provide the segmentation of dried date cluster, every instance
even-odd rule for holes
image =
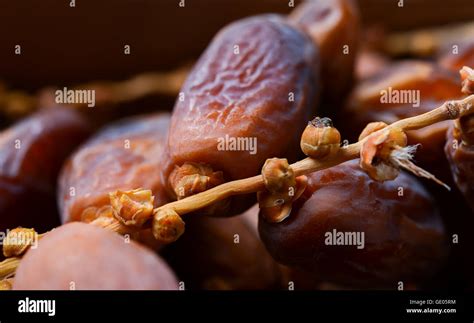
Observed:
[[[99,90],[99,118],[93,123],[91,114],[80,105],[54,104],[47,89],[35,100],[45,107],[0,132],[0,226],[6,259],[0,264],[1,289],[271,289],[380,288],[389,289],[446,287],[453,283],[472,286],[472,262],[459,256],[474,246],[467,230],[474,224],[474,160],[473,73],[474,44],[463,45],[462,55],[442,52],[428,61],[414,55],[408,59],[393,58],[363,37],[359,10],[353,0],[316,0],[304,2],[288,15],[261,15],[238,20],[220,30],[191,69],[161,78],[141,76],[123,83],[93,83]],[[156,112],[132,116],[117,107],[160,89],[178,95],[172,113]],[[178,94],[173,90],[180,79],[184,79]],[[118,114],[123,119],[109,123]]]

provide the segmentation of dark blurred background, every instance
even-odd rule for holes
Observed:
[[[140,72],[147,71],[169,70],[198,57],[215,33],[224,25],[241,17],[266,12],[286,13],[290,11],[289,0],[186,0],[184,9],[179,7],[180,0],[112,0],[93,1],[77,0],[74,8],[70,7],[70,0],[26,0],[22,1],[0,0],[0,79],[13,88],[33,90],[50,85],[68,85],[86,81],[102,79],[106,80],[123,79]],[[381,24],[388,31],[430,26],[467,20],[474,16],[474,7],[471,0],[405,0],[403,11],[398,6],[398,0],[359,0],[365,25]],[[22,55],[14,55],[15,45],[21,45]],[[131,55],[124,55],[124,45],[131,45]]]

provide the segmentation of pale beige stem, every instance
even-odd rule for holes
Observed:
[[[261,174],[257,176],[225,183],[203,192],[165,205],[158,208],[155,210],[172,209],[180,215],[192,212],[234,195],[253,193],[264,190],[265,186]],[[399,128],[404,131],[419,129],[442,121],[456,119],[462,116],[470,114],[474,112],[474,94],[461,100],[453,101],[448,101],[439,107],[426,113],[416,116],[400,120],[379,131],[385,131],[392,128]],[[311,158],[306,158],[291,165],[296,176],[305,175],[320,170],[328,168],[359,157],[361,147],[367,138],[365,138],[356,143],[342,147],[337,154],[328,159],[319,160]]]
[[[117,233],[122,235],[129,234],[141,229],[142,228],[130,226],[126,226],[116,219],[111,217],[99,217],[93,221],[89,223],[89,224],[109,230]]]

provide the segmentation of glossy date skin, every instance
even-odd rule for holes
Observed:
[[[256,205],[244,213],[234,217],[226,219],[207,217],[190,217],[186,222],[186,232],[179,240],[165,248],[162,254],[179,276],[186,284],[186,289],[229,290],[251,290],[275,288],[280,286],[282,278],[281,266],[276,263],[266,250],[259,238],[257,229],[258,211],[258,206]]]
[[[290,26],[278,16],[268,15],[244,19],[227,26],[215,37],[190,74],[181,90],[181,99],[177,100],[172,117],[167,148],[169,160],[164,176],[166,181],[171,171],[186,162],[204,163],[210,165],[214,171],[222,171],[226,180],[233,180],[256,175],[267,158],[291,156],[297,152],[299,137],[315,107],[318,92],[317,73],[318,57],[315,47],[307,36]],[[256,154],[245,151],[223,151],[218,149],[219,140],[226,137],[235,138],[256,138]]]
[[[286,265],[298,267],[311,272],[315,278],[351,286],[377,287],[390,286],[396,288],[397,281],[416,281],[428,278],[442,262],[445,252],[444,229],[437,210],[432,199],[425,189],[413,178],[402,173],[396,180],[383,183],[373,181],[359,168],[358,161],[354,160],[310,175],[308,186],[302,198],[297,203],[288,219],[281,223],[272,224],[259,217],[259,230],[262,240],[273,257],[278,261]],[[339,232],[364,232],[364,248],[359,249],[354,245],[326,245],[326,232],[333,232],[334,228]],[[403,188],[403,196],[398,196],[400,187]]]
[[[55,188],[57,175],[64,160],[73,149],[90,133],[86,121],[75,112],[64,108],[52,108],[42,110],[3,131],[0,135],[0,148],[2,152],[0,160],[0,173],[11,178],[23,178],[49,189]]]
[[[44,109],[4,130],[0,135],[0,231],[18,226],[33,227],[40,231],[48,230],[59,224],[59,218],[56,206],[55,195],[56,181],[61,165],[67,157],[89,134],[89,128],[84,119],[76,112],[62,108]]]
[[[150,189],[153,193],[155,206],[161,206],[168,201],[166,193],[160,179],[160,165],[170,119],[169,114],[163,113],[124,119],[108,126],[100,131],[89,140],[69,158],[62,170],[59,182],[58,199],[63,223],[74,221],[90,222],[101,215],[109,216],[111,213],[108,193],[118,190],[132,190],[138,188]]]
[[[353,84],[354,64],[359,41],[360,18],[356,3],[351,0],[312,0],[304,2],[300,5],[290,14],[288,18],[291,23],[305,31],[309,35],[320,50],[321,62],[321,80],[323,87],[322,95],[324,100],[328,103],[340,103],[348,93]]]
[[[177,289],[177,282],[175,276],[164,261],[152,252],[132,241],[126,242],[123,237],[101,228],[82,223],[72,223],[61,226],[39,240],[37,249],[31,249],[24,256],[16,272],[13,289],[24,290],[140,290],[148,289],[155,290],[159,289],[164,290]]]

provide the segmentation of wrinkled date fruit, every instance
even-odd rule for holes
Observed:
[[[258,209],[256,205],[241,215],[226,219],[207,217],[190,217],[186,222],[186,233],[176,242],[168,246],[164,249],[163,255],[182,280],[186,282],[186,289],[234,290],[239,289],[265,289],[279,287],[281,276],[280,267],[268,253],[258,237],[257,227]]]
[[[169,125],[169,114],[162,114],[148,115],[125,119],[107,127],[94,136],[75,152],[65,164],[60,177],[58,195],[59,204],[63,222],[76,221],[90,222],[100,216],[113,216],[108,193],[118,190],[125,191],[140,188],[150,189],[155,197],[154,206],[160,206],[168,202],[167,195],[160,179],[160,167],[163,150]]]
[[[155,197],[156,207],[167,203],[166,195],[160,182],[159,167],[169,123],[169,114],[158,114],[148,116],[129,118],[106,127],[87,142],[67,160],[60,176],[58,195],[63,222],[76,221],[90,222],[101,215],[106,215],[110,209],[109,193],[118,190],[124,191],[139,188],[151,189]]]
[[[166,263],[154,253],[132,241],[127,241],[122,237],[116,234],[94,226],[82,223],[72,223],[61,226],[49,233],[38,242],[37,249],[32,249],[27,252],[21,262],[16,272],[13,289],[22,290],[110,290],[177,289],[177,281],[174,275]]]
[[[395,63],[387,69],[383,70],[378,74],[358,84],[354,90],[349,100],[349,104],[340,116],[339,122],[343,127],[343,132],[350,141],[356,140],[363,128],[369,123],[375,121],[381,121],[389,124],[404,118],[411,117],[431,110],[439,106],[447,100],[451,100],[462,97],[458,75],[429,63],[414,61],[404,61],[406,62]],[[423,129],[407,132],[409,145],[421,143],[417,157],[420,166],[428,169],[444,180],[450,176],[446,173],[446,162],[442,148],[444,144],[447,129],[450,121],[437,123]]]
[[[275,156],[286,157],[298,152],[299,137],[315,107],[318,88],[316,67],[318,62],[318,57],[314,46],[309,38],[277,16],[268,15],[240,20],[223,29],[215,38],[195,66],[182,88],[172,116],[167,149],[169,161],[163,178],[168,181],[172,172],[176,183],[170,184],[173,194],[180,198],[178,183],[187,183],[196,193],[226,180],[233,180],[253,176],[259,172],[266,159]],[[208,166],[207,168],[192,166],[200,176],[193,176],[187,167],[184,171],[187,178],[176,176],[176,170],[185,163],[194,163]]]
[[[330,102],[340,102],[347,94],[353,84],[354,63],[358,45],[359,35],[360,21],[358,9],[354,1],[350,0],[313,0],[305,2],[296,8],[289,16],[289,21],[303,30],[308,33],[320,50],[321,62],[321,80],[323,87],[323,98]]]
[[[0,230],[21,226],[35,227],[39,231],[50,229],[58,224],[59,220],[56,208],[55,194],[56,178],[62,164],[68,155],[89,133],[89,129],[82,117],[73,111],[64,109],[44,109],[5,130],[0,133],[0,149],[1,153],[0,162]]]
[[[357,286],[392,286],[396,288],[398,281],[415,281],[426,278],[433,273],[445,254],[444,229],[433,201],[425,189],[412,177],[402,174],[397,179],[383,183],[373,181],[358,167],[358,162],[354,160],[329,169],[310,174],[308,186],[302,197],[296,202],[291,214],[284,222],[277,224],[268,223],[260,216],[259,221],[259,231],[264,244],[276,260],[286,265],[299,267],[312,272],[317,278],[338,283]]]

